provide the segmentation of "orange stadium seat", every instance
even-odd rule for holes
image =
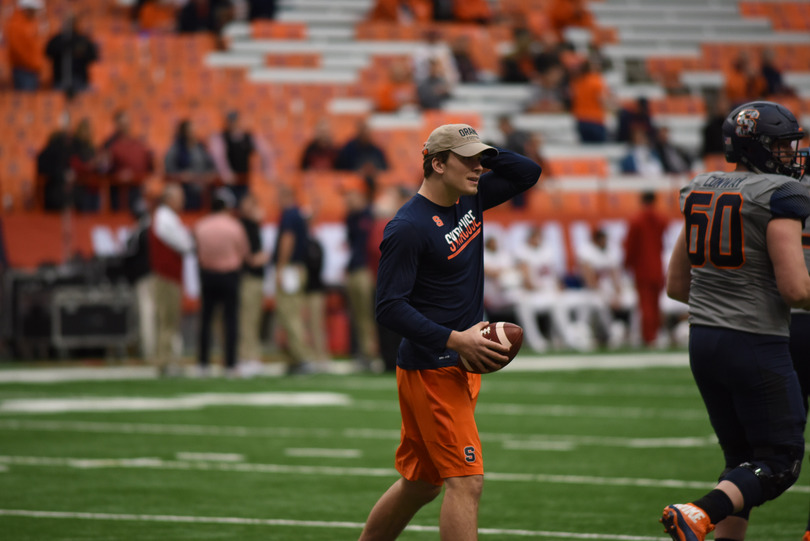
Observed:
[[[292,22],[283,22],[261,19],[251,22],[251,34],[253,39],[274,39],[285,40],[306,39],[308,35],[308,29],[306,23]]]
[[[595,177],[604,178],[608,176],[610,171],[610,167],[607,159],[603,157],[579,157],[575,158],[553,158],[548,160],[549,167],[551,176],[556,178],[565,177]]]

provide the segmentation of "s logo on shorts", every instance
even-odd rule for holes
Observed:
[[[472,463],[476,462],[476,452],[475,447],[471,446],[466,446],[463,451],[465,456],[465,461],[468,463]]]

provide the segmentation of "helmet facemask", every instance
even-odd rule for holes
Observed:
[[[773,138],[766,134],[761,134],[753,138],[764,148],[764,153],[760,154],[760,159],[757,165],[751,164],[752,168],[762,173],[772,173],[791,177],[797,180],[801,180],[805,172],[807,149],[800,149],[799,144],[801,137],[791,137]]]

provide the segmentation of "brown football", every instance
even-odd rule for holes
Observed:
[[[507,322],[495,322],[489,324],[481,330],[483,336],[495,342],[509,346],[509,350],[507,354],[508,360],[498,368],[483,372],[478,371],[461,356],[459,356],[459,365],[469,372],[480,373],[490,373],[501,369],[506,366],[512,361],[519,351],[521,347],[523,338],[523,329],[519,326],[513,323]]]

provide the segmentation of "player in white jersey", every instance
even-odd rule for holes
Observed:
[[[805,413],[799,384],[788,349],[790,307],[810,309],[810,276],[804,263],[801,240],[802,226],[810,214],[810,193],[798,181],[804,173],[803,155],[797,147],[804,134],[794,115],[780,104],[759,101],[738,106],[724,121],[723,132],[726,160],[738,165],[733,173],[713,172],[699,175],[680,192],[685,224],[671,257],[667,279],[668,296],[689,304],[690,365],[724,455],[725,468],[715,489],[688,504],[667,505],[660,520],[675,541],[703,541],[709,531],[715,530],[715,541],[743,541],[751,509],[779,496],[798,479],[804,447]]]

